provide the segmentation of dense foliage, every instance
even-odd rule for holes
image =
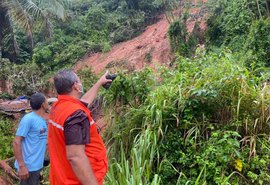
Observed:
[[[31,71],[40,77],[35,82],[44,85],[42,81],[46,81],[49,76],[54,72],[62,68],[69,68],[82,58],[90,56],[94,53],[99,52],[108,52],[113,44],[127,40],[141,33],[147,25],[157,21],[156,16],[167,9],[173,0],[164,1],[158,0],[145,1],[139,0],[134,1],[124,0],[108,0],[104,1],[94,0],[80,0],[67,2],[63,0],[59,6],[55,7],[53,1],[47,4],[41,1],[31,1],[32,3],[36,3],[38,10],[32,10],[30,1],[27,3],[18,5],[18,11],[22,9],[28,9],[29,16],[36,17],[34,26],[31,26],[29,20],[20,18],[25,22],[15,21],[21,17],[15,16],[13,20],[15,26],[13,27],[12,38],[18,38],[12,42],[9,34],[1,40],[0,44],[5,45],[1,48],[4,54],[3,57],[7,58],[11,61],[21,65],[15,68],[20,68],[20,71],[24,71],[25,78],[20,78],[20,86],[14,85],[14,94],[20,94],[25,88],[24,84],[29,84],[26,79],[32,78],[25,66],[31,65]],[[16,5],[17,1],[11,1],[13,2],[0,4],[7,8],[14,10],[12,7]],[[8,68],[14,68],[13,63],[3,62],[0,58],[0,66],[4,65]],[[33,88],[29,88],[27,94],[40,90],[40,86]],[[49,21],[47,25],[50,29],[40,29],[39,25],[47,26],[43,24],[43,21]],[[29,43],[29,35],[25,37],[23,29],[30,34],[31,32],[31,37],[32,47]],[[6,78],[11,74],[3,69],[1,69],[1,72]],[[17,47],[16,52],[6,48]],[[18,78],[8,77],[16,83]],[[44,37],[48,30],[50,37]],[[54,11],[48,14],[47,11]],[[39,15],[44,19],[40,20]],[[32,30],[27,30],[30,26]],[[55,14],[60,16],[51,16]],[[6,79],[1,77],[2,81]],[[66,8],[65,12],[62,7]]]
[[[93,0],[87,2],[83,1],[76,3],[72,8],[70,15],[65,22],[56,25],[54,41],[49,41],[38,45],[34,51],[33,56],[33,60],[37,63],[42,63],[50,67],[51,70],[56,70],[65,66],[74,64],[77,60],[85,55],[88,56],[96,52],[108,52],[113,44],[127,40],[135,36],[143,30],[146,25],[155,21],[155,15],[164,9],[164,3],[157,1],[97,1]]]
[[[12,143],[14,132],[14,123],[7,118],[6,118],[2,116],[0,118],[0,159],[2,160],[7,158],[12,157],[13,153],[12,148]]]
[[[232,51],[240,53],[244,59],[248,66],[253,66],[260,67],[264,66],[269,67],[269,36],[268,32],[270,27],[269,14],[269,9],[270,1],[268,0],[247,1],[237,0],[230,0],[228,1],[222,0],[213,3],[212,11],[208,20],[207,40],[209,49],[212,49],[218,47],[229,47]]]
[[[270,183],[270,159],[269,155],[270,119],[270,94],[269,77],[270,53],[269,49],[270,41],[270,23],[269,0],[256,0],[252,1],[234,0],[222,0],[212,1],[208,0],[208,8],[202,9],[208,11],[207,29],[205,34],[201,32],[198,21],[192,33],[187,33],[187,20],[193,18],[187,10],[193,5],[186,1],[181,1],[184,9],[173,20],[168,31],[172,54],[176,54],[171,68],[160,67],[156,72],[148,68],[138,72],[129,72],[121,71],[108,91],[102,90],[104,110],[108,123],[108,127],[104,133],[104,139],[107,143],[109,160],[109,170],[106,177],[105,184],[112,185],[136,185],[140,184],[149,185],[165,184],[172,185],[193,184],[197,185],[206,184],[248,184],[253,185]],[[66,21],[60,22],[56,19],[52,19],[54,36],[51,40],[45,40],[38,32],[34,32],[35,44],[33,51],[25,45],[19,57],[23,64],[18,66],[0,57],[0,79],[11,81],[15,94],[30,94],[34,91],[42,89],[46,86],[44,82],[55,70],[71,66],[79,59],[97,52],[108,52],[113,44],[132,38],[141,32],[146,25],[156,20],[153,17],[170,6],[173,1],[145,0],[77,0],[67,10]],[[3,159],[12,155],[10,145],[12,132],[8,119],[0,118],[1,137],[3,141],[0,154]],[[78,72],[86,90],[90,87],[97,78],[88,68]],[[24,43],[26,39],[18,29],[17,31],[21,36],[17,43]],[[197,48],[197,44],[206,44],[205,48]]]
[[[112,0],[103,1],[93,0],[79,0],[66,3],[68,1],[60,1],[64,4],[57,4],[56,8],[53,1],[47,4],[40,1],[30,1],[26,3],[16,4],[16,1],[4,2],[0,4],[7,12],[11,12],[15,11],[14,6],[17,5],[16,11],[20,12],[21,10],[26,9],[29,17],[36,18],[33,24],[21,14],[16,15],[12,20],[14,25],[12,28],[12,35],[7,35],[1,39],[1,45],[0,50],[5,54],[0,56],[1,75],[0,80],[8,80],[12,85],[14,91],[13,93],[18,95],[22,93],[29,94],[44,88],[47,85],[43,83],[51,76],[53,72],[62,68],[67,68],[72,66],[75,62],[96,52],[108,52],[111,48],[112,44],[127,40],[137,35],[144,30],[145,26],[157,21],[156,15],[165,10],[170,4],[171,0],[167,1],[153,0],[155,1],[136,1],[120,0],[116,1]],[[37,6],[37,10],[31,9],[34,2]],[[44,21],[49,24],[47,26],[41,23]],[[1,58],[2,57],[8,58],[11,62]],[[48,31],[49,38],[44,37]],[[25,35],[23,30],[30,34]],[[16,47],[16,52],[11,49]],[[38,19],[40,15],[44,19]],[[46,26],[40,29],[40,25]],[[18,73],[23,74],[22,79],[20,74],[16,75]],[[29,36],[32,43],[29,43]],[[13,36],[17,40],[12,40]],[[65,12],[62,7],[66,8]]]
[[[131,78],[123,74],[113,85],[106,97],[106,102],[117,108],[113,109],[109,108],[111,117],[110,127],[107,131],[107,138],[110,142],[110,152],[112,163],[107,180],[107,184],[183,184],[187,183],[196,184],[222,184],[226,183],[235,184],[264,184],[270,181],[268,165],[270,161],[268,156],[262,150],[269,150],[267,138],[270,130],[268,123],[270,98],[268,93],[269,87],[262,84],[264,77],[257,77],[254,72],[249,70],[244,66],[244,62],[239,62],[237,57],[229,51],[225,51],[218,54],[214,53],[207,54],[203,53],[197,53],[197,59],[186,59],[178,56],[177,62],[178,66],[175,70],[171,70],[163,68],[155,74],[148,70],[133,74]],[[123,101],[122,97],[131,97]],[[132,91],[125,91],[125,89],[132,89]],[[141,95],[135,92],[142,92]],[[257,162],[253,160],[257,157]],[[119,147],[121,151],[119,156]]]
[[[30,0],[26,1],[8,0],[1,0],[0,3],[0,58],[4,57],[9,59],[13,62],[18,63],[22,58],[25,54],[25,51],[30,51],[29,49],[33,48],[34,44],[33,36],[33,32],[38,30],[42,30],[42,36],[51,37],[52,33],[52,28],[51,19],[53,16],[59,18],[64,19],[65,15],[64,8],[65,0],[56,0],[44,1]],[[27,40],[20,34],[22,29],[25,33]],[[22,41],[23,39],[25,43],[22,45],[18,44],[18,41]],[[24,49],[20,57],[18,56],[21,49]],[[21,37],[18,40],[17,37]],[[19,48],[20,45],[23,48]]]
[[[147,70],[129,75],[122,73],[105,97],[110,122],[110,126],[105,135],[109,142],[111,163],[106,183],[111,184],[266,184],[270,182],[270,171],[269,166],[270,160],[268,156],[269,149],[269,106],[270,100],[268,78],[269,54],[269,7],[269,1],[230,1],[220,0],[213,2],[209,2],[209,11],[208,28],[206,34],[207,46],[205,51],[200,48],[194,53],[196,46],[200,39],[196,33],[187,34],[186,22],[189,15],[182,12],[177,20],[172,23],[169,30],[172,51],[179,54],[175,61],[176,68],[172,69],[161,68],[159,72],[154,72]],[[112,109],[110,105],[117,108]]]
[[[172,21],[169,28],[168,33],[170,41],[170,48],[172,53],[177,53],[183,56],[188,57],[193,57],[196,49],[199,44],[203,44],[204,42],[204,36],[200,27],[201,19],[201,18],[204,14],[203,11],[204,13],[206,7],[204,7],[199,2],[199,5],[195,5],[188,1],[183,1],[180,5],[180,11],[179,16],[175,18],[170,18],[173,20]],[[194,27],[191,33],[188,32],[188,22],[191,23],[189,22],[194,21]],[[198,12],[199,13],[193,14],[191,12],[191,8],[196,8]],[[174,14],[173,17],[175,16]]]

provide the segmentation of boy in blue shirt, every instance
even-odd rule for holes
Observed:
[[[43,167],[43,163],[46,149],[47,139],[47,127],[46,118],[48,115],[49,106],[44,94],[40,93],[36,93],[31,96],[30,100],[30,104],[32,111],[24,116],[21,120],[18,127],[15,138],[13,142],[13,149],[16,160],[15,163],[15,168],[17,169],[19,176],[21,180],[20,185],[39,185],[40,172]]]

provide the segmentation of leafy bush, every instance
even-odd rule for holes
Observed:
[[[80,78],[82,83],[85,90],[85,91],[89,89],[95,84],[98,79],[96,75],[92,72],[91,68],[84,68],[86,69],[79,70],[77,73],[79,77]]]
[[[13,156],[12,143],[12,141],[14,137],[14,126],[13,122],[6,118],[2,116],[0,116],[0,159],[5,159],[9,158]]]
[[[270,20],[269,18],[267,19],[261,19],[252,23],[245,45],[245,49],[246,53],[249,53],[248,64],[251,66],[256,60],[256,66],[264,66],[269,67],[270,65],[270,47],[269,49],[270,42],[270,38],[269,34],[267,34],[270,30]]]
[[[118,73],[118,77],[114,81],[111,86],[109,90],[104,93],[104,106],[109,108],[105,110],[111,121],[111,128],[117,132],[111,132],[105,133],[105,137],[109,140],[113,140],[116,147],[120,147],[119,145],[122,143],[126,152],[130,152],[131,147],[129,143],[134,141],[134,137],[136,136],[139,131],[133,128],[140,128],[143,123],[142,119],[146,112],[145,111],[144,106],[141,110],[140,107],[142,105],[153,86],[155,80],[155,76],[150,68],[140,72],[135,72],[131,77],[127,74],[123,73]]]
[[[270,148],[268,147],[269,145],[269,141],[265,136],[261,135],[257,135],[257,136],[252,137],[257,139],[253,140],[255,141],[257,146],[252,151],[256,153],[254,157],[248,157],[243,159],[243,174],[248,178],[249,184],[266,184],[270,182],[270,178],[269,173],[270,172],[269,165],[270,160],[269,157],[268,153]],[[247,145],[243,150],[243,152],[246,156],[250,155],[250,147],[249,149]]]
[[[183,54],[187,53],[188,47],[187,49],[186,42],[189,39],[185,38],[188,36],[187,28],[185,22],[183,23],[179,20],[170,25],[169,32],[171,48],[173,49],[173,52],[180,51],[181,51],[181,54]],[[177,48],[175,47],[179,47],[179,49]]]
[[[0,93],[0,99],[11,100],[16,98],[8,93]]]
[[[51,51],[49,46],[42,46],[42,49],[41,47],[39,48],[35,48],[33,57],[33,61],[38,64],[45,64],[49,65],[48,64],[53,62],[53,56],[52,51]]]
[[[202,38],[199,37],[204,34],[199,33],[201,32],[199,24],[199,22],[196,22],[193,29],[192,33],[188,33],[187,26],[187,21],[190,17],[187,11],[182,14],[184,15],[180,15],[179,19],[170,24],[169,31],[168,31],[170,42],[171,52],[173,53],[177,53],[183,56],[188,57],[193,57],[197,46]]]
[[[128,105],[140,106],[145,100],[146,97],[150,91],[155,80],[155,76],[152,70],[150,69],[144,69],[146,70],[139,72],[135,72],[131,77],[127,74],[123,73],[119,73],[118,76],[114,82],[106,95],[107,103],[116,105],[120,103],[121,106]]]
[[[42,79],[44,68],[38,66],[34,63],[26,63],[21,65],[17,65],[7,62],[5,62],[2,66],[2,68],[0,69],[2,76],[3,79],[8,81],[12,86],[12,90],[15,95],[20,95],[24,94],[29,95],[33,94],[34,92],[41,91],[44,87],[44,83]]]
[[[232,0],[228,1],[220,0],[216,2],[213,2],[214,10],[207,22],[208,26],[207,32],[208,44],[211,45],[217,46],[219,47],[223,45],[232,47],[234,47],[230,49],[236,49],[240,50],[244,46],[245,37],[248,32],[253,19],[253,12],[249,8],[248,3],[241,0]]]
[[[267,46],[269,45],[270,39],[268,34],[266,34],[269,30],[269,18],[267,18],[269,11],[267,3],[270,3],[264,0],[252,1],[247,2],[239,0],[233,1],[228,1],[220,0],[216,2],[212,2],[214,9],[212,13],[210,13],[210,17],[207,22],[208,26],[207,31],[207,40],[209,48],[222,47],[228,47],[234,51],[238,52],[248,66],[252,68],[258,68],[262,67],[269,66],[269,58]]]
[[[175,70],[161,68],[158,74],[159,78],[152,78],[155,82],[148,82],[139,76],[136,86],[142,81],[147,84],[141,87],[151,87],[139,104],[134,103],[136,99],[131,91],[122,91],[124,86],[119,87],[119,82],[125,82],[129,88],[132,79],[120,76],[113,85],[110,92],[104,97],[107,103],[112,103],[108,110],[111,120],[105,136],[109,141],[113,143],[110,155],[115,158],[116,165],[109,174],[119,174],[127,163],[121,163],[121,159],[136,160],[131,151],[134,146],[133,141],[142,136],[146,128],[154,132],[158,143],[152,175],[158,175],[161,184],[183,184],[187,183],[196,184],[208,183],[213,184],[233,184],[260,183],[259,178],[253,174],[261,174],[264,183],[268,180],[267,172],[265,168],[258,173],[252,166],[252,162],[245,160],[262,150],[256,144],[256,135],[261,135],[263,139],[269,133],[270,129],[266,120],[269,116],[268,106],[270,102],[269,96],[264,95],[264,89],[261,85],[261,78],[259,78],[246,68],[243,61],[239,61],[237,55],[228,51],[220,53],[212,53],[206,54],[197,52],[195,59],[177,58],[178,66]],[[119,157],[119,151],[114,149],[123,147],[123,150]],[[117,97],[113,93],[117,91]],[[131,169],[133,164],[129,164]],[[114,110],[109,109],[113,106]]]
[[[236,169],[233,167],[236,159],[241,158],[240,153],[240,144],[239,140],[240,136],[237,132],[231,131],[225,131],[223,132],[217,131],[212,133],[209,139],[201,149],[201,150],[198,154],[200,155],[196,157],[196,163],[198,164],[200,171],[204,166],[208,174],[204,176],[206,181],[211,184],[213,183],[217,184],[221,184],[228,179],[229,179],[230,175]]]

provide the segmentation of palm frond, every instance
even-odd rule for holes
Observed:
[[[32,0],[25,0],[21,1],[21,4],[25,11],[32,15],[33,17],[42,18],[40,17],[44,16],[41,8],[36,5]]]
[[[65,11],[64,7],[62,3],[56,0],[47,0],[46,2],[47,6],[46,9],[50,14],[54,15],[59,18],[63,20],[65,19],[66,15],[65,16]]]
[[[11,19],[11,15],[10,17],[7,13],[7,20],[8,18],[6,30],[10,35],[10,37],[11,49],[14,54],[14,56],[17,56],[19,53],[19,49],[18,45],[14,32],[14,28],[13,23]]]
[[[3,0],[3,5],[8,11],[7,15],[8,13],[9,20],[11,23],[12,24],[15,22],[24,29],[27,34],[28,38],[32,38],[32,34],[33,24],[32,19],[28,13],[24,10],[24,8],[18,0],[13,0],[7,1],[9,0]],[[33,39],[30,39],[31,43],[32,48],[33,46]]]
[[[42,20],[43,25],[44,27],[44,31],[45,29],[48,37],[52,36],[52,25],[49,18],[52,16],[56,16],[56,17],[61,19],[64,20],[66,16],[64,6],[68,4],[68,0],[40,0],[36,1],[30,0],[20,0],[22,1],[14,0],[2,0],[4,5],[12,12],[13,20],[17,22],[18,22],[19,25],[23,27],[26,32],[31,36],[30,32],[32,33],[33,22],[33,18]]]
[[[49,14],[52,15],[56,16],[56,17],[61,19],[64,20],[66,16],[65,7],[68,6],[69,2],[68,0],[39,0],[38,2],[37,0],[37,5]]]
[[[28,13],[29,14],[38,19],[41,19],[43,26],[42,26],[46,37],[52,37],[52,25],[49,18],[50,17],[48,12],[41,7],[39,6],[31,0],[23,0],[21,4]]]

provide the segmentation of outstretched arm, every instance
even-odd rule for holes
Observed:
[[[89,90],[82,96],[81,101],[82,101],[89,104],[90,105],[96,97],[98,93],[99,89],[102,85],[108,83],[106,82],[111,82],[112,80],[106,78],[106,76],[107,76],[109,72],[107,70],[106,73],[102,76],[101,77],[96,83],[97,84],[94,84],[90,90]]]

